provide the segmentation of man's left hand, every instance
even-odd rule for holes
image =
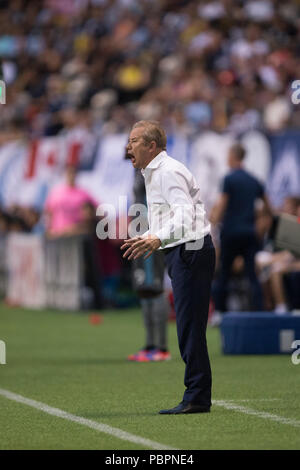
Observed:
[[[130,239],[124,240],[125,243],[121,247],[121,249],[127,249],[123,255],[123,259],[124,258],[128,257],[128,260],[134,259],[138,258],[147,252],[148,252],[144,259],[146,259],[150,257],[154,251],[158,249],[161,245],[161,240],[157,236],[149,234],[146,238],[140,237],[135,237]]]

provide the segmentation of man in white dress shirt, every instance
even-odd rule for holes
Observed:
[[[186,365],[184,383],[186,387],[182,402],[172,409],[161,410],[159,414],[179,414],[209,412],[211,405],[211,370],[206,341],[206,332],[211,286],[215,265],[215,251],[210,234],[210,225],[207,219],[196,181],[188,169],[181,163],[166,154],[166,134],[157,121],[139,121],[133,127],[129,137],[127,152],[131,159],[134,168],[139,168],[144,176],[148,208],[149,230],[142,235],[126,240],[121,248],[126,250],[123,256],[129,259],[136,259],[144,254],[146,260],[155,250],[163,249],[168,272],[171,279],[174,296],[178,339],[181,356]]]

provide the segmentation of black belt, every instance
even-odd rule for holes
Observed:
[[[169,248],[165,248],[164,247],[163,252],[166,254],[170,253],[172,251],[178,247],[179,247],[186,244],[187,243],[194,243],[203,239],[199,239],[197,240],[190,240],[186,242],[182,243],[179,244]],[[210,234],[207,234],[204,238],[204,242],[208,236],[209,238],[210,236]]]

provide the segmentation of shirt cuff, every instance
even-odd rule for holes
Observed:
[[[161,248],[163,248],[170,243],[173,243],[179,240],[179,239],[174,238],[170,238],[170,230],[168,229],[162,229],[160,230],[153,235],[157,236],[160,239],[161,243]]]

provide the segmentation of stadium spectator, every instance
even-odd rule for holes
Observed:
[[[43,234],[45,231],[45,227],[43,221],[41,217],[41,213],[36,209],[32,207],[25,207],[14,205],[4,210],[0,210],[0,232],[4,234],[8,234],[9,232],[14,231],[28,233]]]
[[[277,314],[283,314],[288,313],[290,309],[295,309],[300,307],[299,298],[299,293],[295,286],[299,283],[300,269],[300,258],[286,250],[278,251],[274,250],[274,242],[270,237],[273,238],[279,216],[286,214],[297,217],[298,211],[300,207],[300,196],[290,196],[285,198],[283,205],[281,209],[274,218],[273,228],[271,230],[265,245],[264,250],[259,251],[256,256],[256,264],[260,274],[260,279],[263,284],[266,295],[267,305],[269,310],[273,310]]]
[[[52,237],[63,236],[68,236],[73,234],[77,234],[81,227],[83,221],[82,214],[82,208],[84,203],[91,202],[96,209],[97,204],[89,194],[84,190],[76,185],[76,169],[73,165],[69,165],[66,171],[66,182],[52,189],[46,201],[45,208],[47,220],[47,234]]]
[[[93,294],[93,301],[88,305],[98,309],[103,308],[104,302],[102,288],[102,275],[101,258],[97,255],[99,255],[98,245],[100,241],[96,235],[96,225],[98,221],[95,212],[95,204],[87,200],[82,204],[80,209],[81,219],[77,226],[73,230],[73,235],[80,235],[82,240],[82,246],[84,262],[83,282],[84,282],[85,289],[91,289]]]
[[[243,166],[243,162],[245,155],[245,149],[239,144],[235,144],[229,149],[228,158],[228,163],[231,171],[224,179],[222,191],[218,201],[214,207],[211,214],[210,220],[215,225],[222,222],[220,233],[220,272],[214,289],[215,309],[214,315],[211,319],[211,325],[217,325],[221,320],[221,313],[227,310],[226,303],[228,282],[230,278],[232,265],[235,259],[239,255],[243,257],[245,272],[250,282],[251,288],[251,294],[252,308],[258,311],[263,310],[263,301],[262,290],[256,274],[255,265],[255,255],[259,248],[255,225],[255,204],[258,199],[262,199],[268,211],[271,212],[269,204],[262,185],[254,177],[244,170]]]
[[[15,215],[11,217],[9,225],[9,232],[12,233],[24,233],[22,232],[28,233],[29,231],[29,229],[26,223],[22,217]]]
[[[209,129],[238,136],[250,129],[275,132],[291,128],[298,129],[300,125],[300,107],[291,103],[291,82],[300,76],[299,57],[300,31],[299,22],[300,4],[294,0],[283,2],[272,0],[242,2],[238,0],[195,1],[189,0],[117,0],[111,1],[85,0],[60,2],[56,0],[0,0],[0,78],[4,77],[7,87],[7,104],[1,107],[0,120],[0,145],[17,140],[22,142],[45,136],[79,137],[84,146],[80,154],[82,167],[88,168],[96,139],[112,133],[127,133],[133,122],[140,119],[156,119],[162,122],[170,135],[196,137],[204,130]],[[115,269],[118,263],[111,243],[108,250],[103,249],[107,273]],[[10,214],[25,221],[21,228],[28,231],[22,210]],[[33,230],[42,231],[43,217]]]
[[[97,238],[97,226],[99,219],[95,211],[95,203],[86,200],[80,208],[81,220],[73,231],[73,235],[82,235],[84,257],[85,261],[85,285],[92,288],[95,300],[94,307],[99,308],[109,308],[119,306],[118,290],[120,285],[121,267],[121,258],[119,248],[121,241],[108,238],[102,239]]]
[[[7,85],[7,104],[0,117],[0,125],[5,133],[16,116],[23,120],[26,131],[33,135],[55,135],[64,128],[60,112],[65,108],[92,104],[100,93],[108,91],[115,93],[116,105],[121,105],[128,116],[132,113],[131,102],[137,103],[136,110],[145,104],[157,114],[145,117],[169,121],[169,109],[180,104],[185,110],[183,123],[195,132],[208,125],[217,125],[219,130],[230,130],[236,134],[250,128],[283,129],[290,125],[299,126],[299,110],[289,102],[291,80],[299,76],[299,3],[292,0],[281,3],[276,0],[243,2],[236,0],[167,2],[163,0],[149,1],[96,1],[66,2],[67,7],[59,6],[60,2],[44,0],[0,2],[0,56]],[[91,108],[89,112],[92,119],[97,119]],[[142,117],[136,113],[134,119]],[[104,122],[110,118],[106,114]],[[219,114],[222,107],[222,120]]]
[[[84,271],[83,275],[84,291],[86,294],[86,306],[101,309],[103,306],[103,302],[101,288],[101,277],[100,262],[95,256],[95,252],[97,241],[95,227],[96,223],[95,212],[97,204],[89,194],[84,190],[76,185],[76,176],[77,170],[75,166],[69,165],[66,171],[66,183],[52,189],[46,201],[45,207],[47,224],[47,235],[52,238],[66,236],[81,236],[84,262]],[[91,289],[93,296],[92,300],[88,294],[88,289]]]
[[[45,227],[44,222],[42,219],[42,215],[37,209],[30,207],[25,207],[27,208],[23,208],[22,214],[23,218],[27,225],[29,232],[35,234],[39,234],[43,235],[45,231]]]
[[[0,234],[1,236],[5,236],[8,234],[10,225],[10,217],[8,213],[0,209]]]

